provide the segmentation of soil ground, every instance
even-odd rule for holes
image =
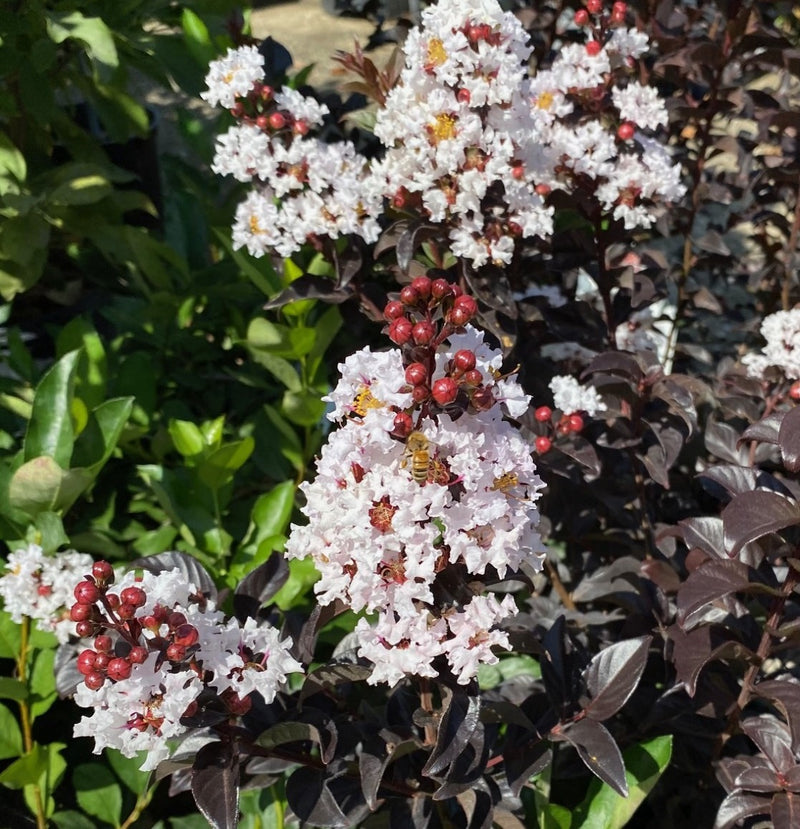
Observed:
[[[375,23],[363,18],[334,16],[324,12],[321,0],[294,0],[294,2],[270,3],[253,9],[251,17],[251,28],[254,36],[260,38],[270,36],[288,49],[294,60],[293,71],[298,71],[311,64],[315,65],[308,82],[320,89],[335,88],[350,79],[331,58],[337,50],[352,51],[355,38],[365,47],[370,34],[375,30]],[[393,50],[393,44],[386,44],[369,53],[370,58],[381,68]]]

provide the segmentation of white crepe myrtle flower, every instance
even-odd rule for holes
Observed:
[[[633,123],[641,128],[654,129],[667,123],[667,112],[663,101],[654,87],[645,86],[636,81],[631,81],[623,88],[615,87],[612,91],[612,101],[619,111],[622,119]]]
[[[781,370],[787,379],[794,380],[800,379],[800,306],[788,311],[779,311],[765,317],[759,331],[767,342],[760,353],[746,354],[742,361],[747,368],[749,376],[760,378],[768,367],[775,367]]]
[[[553,377],[549,384],[554,398],[554,406],[565,414],[584,412],[591,417],[606,410],[606,406],[594,387],[582,385],[572,376],[565,375]]]
[[[249,617],[242,626],[236,618],[227,620],[179,567],[158,572],[131,571],[111,580],[93,576],[75,587],[75,595],[96,598],[90,637],[93,647],[80,652],[77,668],[84,678],[74,697],[79,706],[95,710],[75,727],[74,735],[95,738],[95,754],[110,746],[130,757],[141,750],[147,753],[141,769],[150,771],[170,755],[173,742],[192,728],[185,720],[193,714],[200,694],[216,696],[233,718],[245,712],[252,703],[250,696],[256,692],[267,704],[273,701],[289,673],[301,671],[303,667],[288,653],[293,641],[280,638],[278,631]],[[109,613],[107,607],[118,607],[118,613]]]
[[[456,354],[467,355],[485,381],[478,394],[456,414],[423,408],[417,413],[409,389],[401,350],[374,352],[367,347],[351,356],[341,365],[342,379],[327,399],[334,406],[328,417],[342,422],[321,452],[314,481],[300,486],[306,496],[307,525],[292,525],[285,554],[292,559],[310,554],[321,577],[314,588],[321,605],[340,600],[353,610],[378,615],[373,625],[362,619],[356,629],[360,655],[376,664],[369,682],[395,682],[407,674],[434,676],[433,659],[448,655],[454,632],[443,620],[468,611],[457,606],[439,607],[434,589],[438,575],[450,566],[461,567],[478,579],[490,571],[502,578],[520,568],[541,569],[543,560],[536,502],[542,488],[529,447],[503,413],[519,418],[530,403],[515,378],[499,376],[502,354],[488,346],[480,332],[468,325],[433,353],[431,386],[452,371]],[[491,658],[490,646],[507,641],[487,630],[484,648],[450,660],[462,683],[474,678],[478,663]],[[397,435],[397,418],[413,421],[412,431]],[[506,602],[494,622],[498,623],[512,611]]]
[[[201,97],[212,106],[221,106],[229,109],[233,107],[237,98],[246,96],[250,91],[254,83],[263,79],[264,71],[264,59],[256,46],[249,45],[236,48],[229,48],[225,56],[211,63],[205,81],[208,90],[201,92]]]
[[[65,643],[74,631],[74,624],[69,617],[69,608],[74,601],[72,592],[74,585],[92,568],[93,560],[91,556],[71,551],[47,555],[36,543],[10,552],[5,565],[6,572],[0,578],[0,593],[5,609],[15,623],[22,623],[24,616],[34,620],[39,630],[54,633],[60,643]]]

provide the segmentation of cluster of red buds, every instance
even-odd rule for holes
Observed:
[[[92,647],[84,649],[78,656],[77,665],[87,687],[96,691],[108,680],[115,682],[129,678],[133,664],[142,664],[151,652],[158,651],[161,659],[176,664],[184,663],[196,648],[199,638],[198,628],[188,623],[184,614],[156,604],[151,613],[138,615],[148,600],[143,588],[134,585],[123,588],[119,593],[109,591],[115,577],[113,568],[107,561],[98,561],[93,565],[91,574],[77,584],[74,590],[75,603],[70,607],[70,618],[76,622],[76,634],[81,638],[93,638]],[[116,634],[113,638],[107,631],[112,631]]]
[[[434,376],[436,369],[435,355],[438,347],[451,335],[461,330],[476,317],[478,309],[475,299],[462,291],[460,287],[443,278],[432,279],[427,276],[421,276],[414,279],[400,291],[399,298],[390,300],[384,308],[384,316],[388,323],[387,333],[390,339],[401,348],[405,370],[406,390],[411,392],[414,405],[447,410],[453,417],[466,410],[486,411],[496,403],[490,387],[484,384],[485,380],[493,381],[476,368],[476,354],[468,349],[461,349],[454,354],[445,367],[444,373]],[[395,435],[405,437],[413,429],[411,415],[399,412],[396,421]]]
[[[800,402],[800,379],[793,382],[788,391],[789,398],[796,402]]]
[[[576,434],[581,432],[585,425],[584,417],[579,413],[561,414],[558,419],[554,418],[554,410],[549,406],[544,405],[537,408],[534,413],[535,420],[546,427],[549,434],[542,434],[536,437],[534,444],[537,453],[544,454],[552,448],[554,437],[564,437],[570,434]]]
[[[309,132],[310,126],[305,120],[295,117],[289,110],[280,108],[274,98],[275,92],[274,88],[268,84],[256,82],[246,97],[238,99],[230,111],[232,115],[243,123],[253,125],[270,134],[282,133],[303,136]]]

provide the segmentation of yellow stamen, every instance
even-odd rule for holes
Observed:
[[[447,54],[442,41],[437,38],[432,38],[428,41],[427,48],[427,58],[426,67],[430,67],[441,66],[447,60]]]
[[[554,95],[550,91],[546,91],[537,97],[536,105],[540,109],[549,110],[553,103],[554,99]]]
[[[455,138],[457,134],[457,130],[456,126],[457,120],[453,115],[446,113],[440,113],[436,118],[435,124],[429,126],[429,131],[436,144],[444,140]]]

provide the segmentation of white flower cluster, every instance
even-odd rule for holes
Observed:
[[[334,406],[330,419],[346,418],[343,426],[332,434],[318,462],[316,480],[302,486],[308,500],[303,511],[310,521],[303,527],[293,525],[286,551],[290,559],[311,555],[321,577],[314,587],[322,605],[341,599],[354,611],[377,615],[374,625],[362,618],[356,629],[361,655],[376,664],[369,682],[394,684],[406,674],[436,676],[433,660],[444,655],[462,684],[474,677],[479,663],[496,663],[491,646],[508,647],[507,635],[493,628],[517,609],[510,595],[499,602],[492,596],[453,597],[443,602],[436,586],[438,573],[455,564],[477,578],[491,568],[502,578],[523,564],[536,570],[542,569],[541,541],[536,529],[539,517],[535,502],[542,487],[527,445],[496,404],[481,412],[464,411],[455,421],[446,413],[423,417],[404,441],[391,435],[397,412],[412,407],[400,350],[374,353],[367,348],[351,356],[341,367],[342,379],[328,399]],[[469,326],[436,354],[437,371],[441,373],[458,349],[473,349],[483,376],[494,377],[503,357],[485,344],[481,333]],[[520,416],[529,403],[515,379],[489,381],[492,394],[512,416]]]
[[[760,331],[766,342],[761,353],[752,353],[744,356],[741,361],[747,368],[748,375],[757,378],[762,377],[765,370],[770,367],[777,367],[782,371],[787,379],[794,380],[800,379],[800,307],[787,311],[778,311],[764,318]]]
[[[554,407],[565,414],[584,412],[590,417],[594,417],[598,413],[606,410],[606,406],[594,387],[582,385],[572,376],[566,375],[562,376],[554,376],[548,385],[554,395]]]
[[[386,157],[374,167],[374,184],[389,195],[415,194],[428,220],[448,225],[452,252],[478,266],[488,262],[509,263],[513,254],[515,236],[549,236],[552,232],[552,209],[547,207],[535,185],[554,185],[555,149],[542,143],[535,110],[531,108],[526,63],[531,52],[524,29],[514,15],[504,13],[494,0],[466,3],[456,0],[441,0],[423,11],[421,28],[411,31],[404,45],[406,64],[397,87],[392,90],[377,117],[375,133],[387,148]]]
[[[363,187],[367,163],[350,142],[327,144],[304,134],[310,129],[320,125],[329,108],[285,86],[282,91],[270,96],[273,119],[265,115],[240,123],[218,138],[211,170],[253,184],[253,190],[237,208],[233,233],[234,248],[246,247],[253,256],[260,256],[273,251],[286,258],[314,237],[325,236],[333,238],[348,234],[358,235],[371,242],[377,239],[379,228],[375,218],[382,206],[382,200]],[[230,51],[226,57],[212,64],[207,80],[210,88],[205,97],[211,102],[230,106],[230,97],[224,97],[217,79],[225,74],[225,67],[236,61],[237,54]],[[246,73],[251,83],[246,89],[238,82],[239,74],[231,84],[237,96],[246,97],[252,85],[263,78],[263,66],[260,62],[258,74]],[[242,62],[250,68],[250,47],[241,47]]]
[[[72,591],[75,583],[91,570],[93,559],[88,555],[70,551],[47,556],[39,545],[31,544],[10,553],[5,566],[7,571],[0,579],[0,596],[3,600],[5,609],[15,623],[21,623],[24,616],[35,620],[38,629],[54,633],[61,643],[65,643],[74,631],[74,622],[70,621],[69,608],[74,602]]]
[[[374,132],[386,147],[385,157],[369,166],[350,144],[324,145],[312,139],[288,138],[261,128],[256,117],[219,139],[214,169],[255,183],[255,192],[238,208],[234,241],[259,256],[272,248],[286,257],[311,236],[354,233],[374,242],[384,201],[447,228],[453,254],[476,265],[510,263],[518,238],[547,238],[553,231],[553,211],[544,200],[552,188],[590,190],[604,211],[631,228],[649,226],[654,220],[653,201],[678,199],[686,192],[664,146],[641,133],[667,123],[667,111],[656,90],[629,79],[626,86],[612,86],[612,76],[649,49],[648,37],[634,29],[614,28],[604,43],[564,45],[551,68],[528,75],[529,37],[514,14],[503,12],[496,0],[441,0],[422,11],[421,27],[410,32],[404,45],[406,66],[378,112]],[[243,79],[253,77],[250,55],[229,54],[209,72],[207,100],[230,104],[232,91],[245,95]],[[285,89],[279,104],[295,118],[315,123],[313,105],[297,93]],[[597,97],[611,101],[594,116]],[[617,118],[630,134],[617,133]]]
[[[190,669],[178,670],[154,649],[141,664],[133,664],[129,677],[115,682],[107,681],[96,691],[82,683],[76,691],[75,700],[80,707],[95,709],[91,715],[83,717],[74,729],[74,736],[92,737],[95,741],[94,753],[99,754],[106,747],[117,749],[128,758],[140,751],[148,752],[141,770],[152,770],[170,754],[169,740],[180,736],[188,730],[180,721],[203,690],[212,687],[219,695],[229,691],[242,698],[255,691],[269,704],[288,674],[303,668],[289,653],[291,639],[280,640],[278,631],[270,626],[258,625],[254,619],[248,619],[242,627],[235,618],[225,621],[223,613],[206,601],[202,607],[192,598],[198,589],[176,568],[156,574],[144,572],[140,577],[131,572],[122,576],[113,588],[119,593],[130,585],[145,590],[147,601],[137,612],[137,618],[144,618],[159,606],[185,615],[187,623],[198,630],[197,649],[192,656]],[[169,633],[165,623],[158,630],[143,627],[142,638],[150,642]]]
[[[244,97],[249,93],[254,83],[262,80],[264,72],[264,60],[257,47],[252,45],[235,48],[229,48],[225,56],[212,62],[205,80],[208,89],[201,93],[201,97],[212,106],[220,106],[230,109],[235,105],[237,98]]]

